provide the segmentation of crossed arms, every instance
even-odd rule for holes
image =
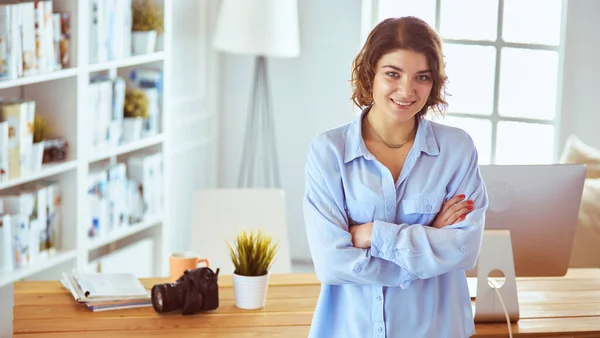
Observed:
[[[477,152],[473,151],[464,163],[464,175],[454,178],[448,184],[448,191],[454,196],[464,194],[467,201],[473,201],[472,205],[466,202],[450,212],[446,208],[460,198],[449,200],[438,214],[433,226],[425,226],[421,224],[395,224],[378,220],[349,229],[347,216],[344,210],[344,197],[342,183],[338,168],[331,164],[312,149],[309,153],[306,169],[306,192],[303,204],[308,242],[318,278],[325,284],[374,284],[407,288],[414,279],[426,279],[446,273],[453,270],[467,270],[475,267],[483,234],[485,209],[487,209],[487,193],[478,171]],[[453,221],[447,214],[458,214],[460,218]],[[461,220],[462,209],[472,206]]]

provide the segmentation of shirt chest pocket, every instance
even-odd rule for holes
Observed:
[[[401,200],[403,213],[406,219],[405,222],[413,224],[418,223],[428,225],[430,224],[441,209],[445,198],[445,194],[439,193],[424,193],[407,196]]]
[[[366,203],[348,200],[347,205],[346,212],[348,217],[349,225],[357,225],[366,223],[374,221],[375,205]]]

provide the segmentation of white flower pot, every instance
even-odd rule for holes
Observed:
[[[31,173],[35,173],[40,171],[42,167],[43,158],[45,142],[41,141],[42,142],[34,143],[32,144],[31,153]]]
[[[156,51],[163,51],[164,49],[164,33],[159,33],[157,34],[156,43]]]
[[[140,117],[131,118],[126,116],[123,120],[122,137],[123,143],[135,142],[139,140],[141,136],[143,123],[143,119]]]
[[[132,31],[132,49],[134,55],[140,55],[152,53],[156,51],[156,46],[157,32],[153,30],[154,31]]]
[[[269,277],[269,273],[262,276],[245,276],[234,274],[233,275],[233,283],[235,303],[238,308],[250,310],[263,308],[265,306],[268,288]]]

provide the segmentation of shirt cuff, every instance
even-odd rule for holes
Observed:
[[[373,221],[371,240],[371,253],[372,255],[383,259],[390,260],[393,254],[393,252],[398,233],[401,229],[401,226],[394,224],[378,220]]]
[[[397,258],[395,250],[398,234],[404,226],[387,222],[376,220],[373,224],[371,239],[371,256],[380,258],[397,264],[393,258]],[[399,277],[400,281],[399,285],[403,290],[410,286],[411,282],[417,279],[416,275],[410,273],[399,265],[402,269],[402,272]]]

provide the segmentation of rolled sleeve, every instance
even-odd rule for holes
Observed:
[[[392,260],[393,255],[397,248],[397,241],[400,230],[408,226],[407,224],[395,224],[378,220],[373,221],[371,245],[372,255],[388,260]]]

